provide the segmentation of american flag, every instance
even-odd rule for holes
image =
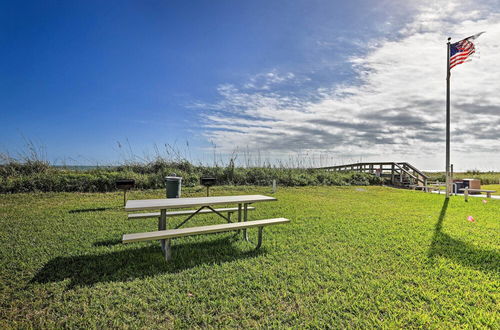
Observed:
[[[472,55],[475,53],[476,49],[475,50],[474,40],[478,38],[478,37],[485,32],[482,32],[457,42],[450,45],[450,61],[449,67],[450,69],[458,65],[471,60]]]

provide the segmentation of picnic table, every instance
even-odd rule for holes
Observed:
[[[496,192],[496,190],[479,189],[467,188],[468,187],[459,190],[464,192],[464,198],[467,202],[469,193],[473,192],[485,192],[487,197],[487,198],[491,198],[491,194]]]
[[[137,200],[128,200],[125,207],[125,211],[138,211],[159,210],[159,213],[135,214],[134,218],[158,216],[158,231],[154,232],[127,234],[123,235],[122,241],[125,243],[160,239],[162,250],[167,260],[171,259],[171,239],[185,236],[237,230],[242,230],[244,240],[249,241],[247,233],[247,228],[259,227],[257,248],[260,247],[262,240],[262,230],[264,226],[280,224],[289,222],[288,219],[280,218],[248,221],[248,210],[252,209],[248,205],[259,202],[276,201],[276,198],[262,195],[239,195],[235,196],[224,196],[202,197],[159,199]],[[227,224],[221,224],[208,226],[185,228],[179,228],[191,219],[198,214],[208,213],[208,212],[217,214],[220,217],[227,221]],[[167,215],[190,215],[173,229],[168,229]],[[230,217],[230,212],[227,217],[221,213],[230,210],[238,212],[238,223],[233,223]],[[236,208],[215,209],[216,205],[238,204]],[[198,208],[194,210],[166,212],[171,209],[194,208]]]

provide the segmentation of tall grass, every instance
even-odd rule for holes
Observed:
[[[53,166],[46,160],[45,148],[39,147],[30,140],[25,139],[25,149],[15,157],[0,152],[0,193],[37,192],[107,192],[116,190],[115,181],[124,178],[135,179],[137,189],[155,189],[164,187],[164,177],[173,174],[183,177],[183,186],[196,186],[202,176],[215,177],[219,185],[250,185],[269,186],[275,179],[278,185],[287,186],[332,185],[374,185],[384,183],[384,179],[369,174],[356,172],[328,172],[311,168],[323,165],[325,161],[332,162],[332,157],[317,159],[307,154],[299,153],[285,161],[271,162],[270,157],[259,152],[241,151],[236,150],[225,158],[221,153],[217,154],[217,147],[213,144],[213,159],[196,165],[191,161],[192,155],[188,141],[182,146],[165,144],[161,147],[155,144],[153,154],[136,155],[127,139],[125,143],[117,142],[120,155],[122,160],[120,165],[85,168],[74,166]],[[500,173],[456,173],[455,177],[469,177],[481,179],[483,184],[497,184],[500,179]],[[430,173],[431,180],[444,181],[444,173]]]
[[[224,166],[195,165],[186,160],[180,161],[169,161],[160,157],[154,161],[144,162],[131,162],[121,165],[81,169],[77,168],[52,166],[46,161],[29,159],[25,161],[10,159],[0,165],[0,193],[37,192],[107,192],[116,190],[115,181],[119,179],[127,178],[136,180],[136,189],[156,189],[164,187],[164,177],[173,174],[183,177],[183,186],[196,186],[202,176],[208,176],[215,177],[219,185],[249,185],[270,186],[275,179],[278,185],[287,186],[334,185],[375,185],[384,183],[383,179],[366,173],[352,172],[329,172],[321,170],[301,168],[290,168],[281,166],[251,167],[238,167],[233,160]],[[498,184],[500,180],[500,173],[496,172],[480,173],[455,173],[455,178],[475,178],[480,179],[482,184]],[[444,173],[430,173],[430,180],[444,181]]]
[[[175,174],[183,177],[183,185],[190,186],[196,186],[202,176],[208,176],[215,177],[218,184],[231,185],[258,185],[262,186],[271,185],[274,179],[279,185],[288,186],[329,185],[364,185],[379,184],[383,182],[380,178],[367,174],[354,172],[350,173],[328,172],[320,170],[276,167],[253,167],[249,168],[237,167],[232,162],[225,167],[194,165],[186,161],[178,162],[169,162],[162,159],[158,159],[152,162],[127,164],[118,166],[81,170],[49,166],[45,163],[31,162],[22,163],[18,162],[10,162],[0,166],[0,193],[34,192],[38,191],[47,192],[51,191],[60,192],[104,192],[116,190],[115,183],[117,179],[127,178],[135,179],[137,189],[151,189],[164,188],[164,176]]]
[[[202,176],[215,177],[219,185],[250,185],[269,186],[275,179],[278,185],[287,186],[330,185],[370,185],[383,183],[382,179],[368,174],[328,172],[308,168],[318,165],[313,157],[299,153],[285,161],[281,160],[272,163],[270,155],[259,152],[252,152],[248,149],[235,151],[228,155],[218,154],[216,145],[212,144],[212,156],[203,163],[195,164],[191,161],[192,155],[188,142],[182,145],[175,144],[154,145],[152,153],[136,154],[128,140],[117,143],[121,164],[112,166],[96,166],[89,168],[74,166],[53,166],[46,160],[45,148],[39,147],[30,140],[25,139],[25,149],[15,157],[5,154],[0,154],[0,193],[35,192],[106,192],[116,190],[115,181],[124,178],[135,179],[137,189],[155,189],[164,187],[164,177],[173,174],[183,177],[183,186],[196,186]]]

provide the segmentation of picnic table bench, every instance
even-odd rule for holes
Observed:
[[[133,214],[131,218],[143,218],[158,217],[158,231],[128,234],[123,234],[122,243],[129,243],[141,241],[160,240],[163,253],[167,261],[171,259],[171,239],[187,236],[232,231],[234,230],[243,231],[243,238],[248,241],[247,229],[257,227],[258,229],[258,241],[255,248],[260,248],[262,241],[262,235],[263,227],[273,225],[281,224],[290,222],[290,220],[283,218],[278,218],[249,221],[247,216],[248,210],[254,209],[248,205],[258,202],[271,201],[276,201],[276,198],[262,195],[241,195],[239,196],[227,196],[205,197],[162,199],[139,200],[132,200],[128,201],[125,207],[125,211],[135,211],[160,210],[160,212],[151,213]],[[184,228],[179,228],[197,214],[202,214],[204,213],[214,213],[226,220],[228,224],[220,224],[207,226]],[[167,229],[167,216],[177,216],[180,215],[190,215],[173,229]],[[233,204],[238,204],[238,208],[227,208],[213,209],[214,205]],[[233,223],[230,217],[230,212],[238,212],[238,223]],[[198,210],[193,210],[173,211],[167,212],[167,209],[185,208],[198,207]],[[221,212],[228,212],[228,217],[224,216]]]
[[[464,192],[464,198],[467,202],[468,198],[468,196],[470,192],[482,192],[486,193],[487,198],[491,198],[491,194],[496,192],[496,190],[477,189],[473,188],[474,189],[469,188],[463,188],[459,190]]]

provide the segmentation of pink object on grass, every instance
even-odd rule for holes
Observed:
[[[472,216],[468,216],[467,220],[471,222],[475,222],[475,220]]]

